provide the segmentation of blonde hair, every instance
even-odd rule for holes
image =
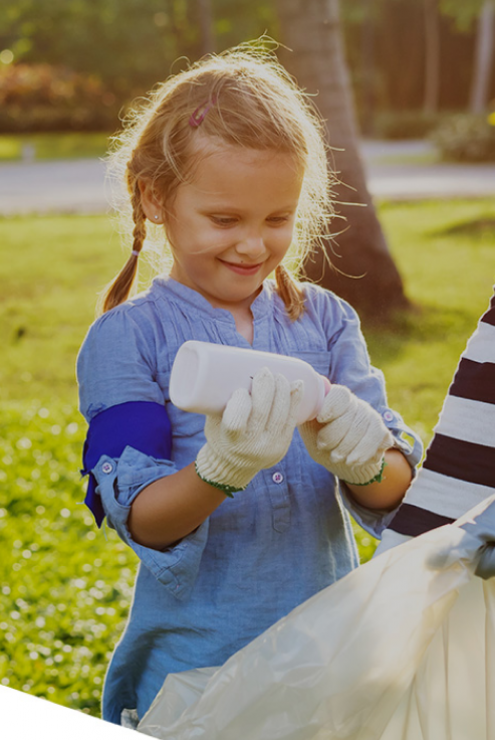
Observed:
[[[332,181],[327,164],[322,122],[313,105],[277,60],[273,52],[244,45],[222,54],[207,57],[159,85],[143,103],[137,105],[128,116],[110,159],[111,168],[125,178],[133,224],[132,253],[123,269],[108,288],[104,298],[103,310],[107,311],[129,298],[136,277],[138,256],[146,236],[146,220],[141,199],[140,183],[147,183],[164,213],[180,184],[192,180],[196,161],[192,155],[195,136],[210,137],[214,140],[255,150],[271,150],[292,155],[296,164],[303,167],[304,175],[293,242],[283,261],[275,270],[277,290],[292,320],[304,310],[303,290],[290,271],[297,275],[306,256],[325,234],[332,210],[330,194]]]

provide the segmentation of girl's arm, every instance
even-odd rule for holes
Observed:
[[[140,544],[155,549],[164,549],[191,533],[225,500],[225,493],[202,480],[196,473],[195,464],[191,464],[174,474],[158,480],[143,489],[133,502],[128,522],[129,529],[134,540]],[[372,509],[393,509],[399,504],[412,480],[412,469],[404,456],[398,449],[388,449],[385,454],[386,465],[381,483],[376,482],[361,486],[346,484],[358,504]]]
[[[329,390],[317,419],[302,425],[299,429],[311,457],[330,471],[346,485],[356,503],[369,509],[382,510],[393,510],[402,500],[412,480],[412,468],[402,452],[394,446],[394,437],[385,425],[381,416],[371,405],[356,396],[346,387],[333,384]]]
[[[359,504],[370,509],[392,510],[400,504],[412,480],[413,472],[407,460],[401,451],[397,449],[390,449],[385,452],[385,465],[381,482],[374,482],[367,485],[357,486],[350,483],[346,484],[351,493],[354,500]]]
[[[284,457],[290,445],[297,420],[297,408],[301,400],[303,385],[301,380],[291,384],[284,376],[272,374],[266,367],[254,374],[251,393],[244,389],[235,391],[222,414],[207,415],[205,427],[206,444],[201,448],[195,462],[180,471],[147,486],[136,498],[132,505],[128,526],[138,542],[156,549],[163,549],[190,533],[200,525],[225,499],[225,493],[242,492],[260,469],[272,467]]]
[[[202,480],[196,473],[195,464],[192,463],[178,472],[156,481],[144,488],[133,501],[128,521],[128,527],[134,540],[141,545],[154,549],[161,550],[175,543],[196,529],[225,499],[225,493]]]

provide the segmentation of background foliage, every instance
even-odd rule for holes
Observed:
[[[482,163],[495,161],[495,125],[485,115],[475,116],[467,114],[457,114],[443,121],[433,132],[431,137],[441,155],[442,159],[446,161],[467,162],[475,162]]]
[[[46,64],[30,64],[22,63],[6,66],[0,70],[0,131],[28,132],[86,130],[100,131],[114,128],[118,119],[119,105],[115,94],[108,91],[97,75],[88,75],[74,72],[68,67],[57,67]]]
[[[118,127],[118,111],[135,97],[143,94],[157,82],[187,64],[187,59],[196,60],[206,49],[199,21],[199,0],[83,0],[4,0],[0,7],[0,99],[5,85],[12,91],[12,77],[4,68],[14,65],[42,65],[45,76],[50,68],[54,86],[59,88],[58,98],[49,104],[53,107],[79,109],[79,114],[65,117],[69,127],[112,130]],[[424,9],[425,0],[355,0],[340,3],[349,65],[362,127],[369,131],[379,111],[419,111],[423,103],[426,49]],[[439,109],[461,111],[466,108],[472,81],[476,22],[483,0],[441,0],[437,6],[440,65]],[[280,40],[280,32],[274,0],[211,0],[213,39],[210,49],[221,50],[266,33]],[[32,114],[14,107],[12,115],[4,103],[0,131],[49,129],[61,130],[62,121],[53,121],[47,111]],[[58,81],[76,74],[79,88],[74,81],[64,91]],[[101,100],[102,105],[87,106],[89,89]],[[45,81],[33,79],[33,85],[40,91],[45,88]],[[489,95],[495,97],[495,75]],[[20,93],[23,85],[19,71]],[[46,106],[45,96],[40,106]]]
[[[154,84],[179,68],[185,57],[196,59],[201,55],[201,41],[198,23],[198,3],[185,0],[109,0],[5,0],[0,9],[0,47],[12,49],[16,62],[45,63],[55,66],[66,66],[77,72],[98,77],[106,87],[123,100],[145,91]],[[264,0],[216,0],[215,5],[215,31],[219,48],[226,48],[243,40],[261,35],[269,27],[276,32],[275,17],[271,3]]]

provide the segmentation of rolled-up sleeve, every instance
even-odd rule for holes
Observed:
[[[115,459],[103,454],[92,471],[97,483],[97,490],[101,498],[109,526],[115,529],[123,541],[129,545],[152,574],[180,600],[188,596],[195,582],[208,534],[209,522],[205,521],[198,528],[175,545],[161,550],[157,550],[143,546],[134,540],[128,528],[128,519],[132,503],[141,490],[154,481],[176,472],[174,465],[170,461],[157,460],[130,447],[126,447],[120,458]]]
[[[340,312],[337,331],[335,331],[335,314],[332,319],[334,330],[330,338],[329,346],[331,354],[330,381],[347,387],[360,398],[368,402],[381,416],[385,425],[389,428],[394,437],[396,447],[401,450],[411,466],[413,478],[416,474],[416,467],[422,458],[423,446],[421,440],[417,434],[405,424],[400,414],[390,408],[388,404],[383,373],[371,365],[367,348],[361,329],[359,319],[353,308],[345,302],[339,300],[337,304]],[[389,511],[369,509],[357,504],[345,483],[340,482],[340,492],[344,504],[358,524],[373,536],[379,538],[398,510]],[[331,308],[335,313],[335,302]]]
[[[106,314],[91,327],[78,356],[77,372],[80,394],[80,410],[90,425],[84,453],[84,473],[89,475],[97,510],[101,506],[101,517],[106,516],[109,526],[115,529],[124,542],[131,547],[150,572],[179,599],[187,597],[195,581],[208,534],[208,520],[174,546],[159,550],[143,546],[133,539],[128,527],[128,519],[132,504],[141,491],[155,481],[177,472],[177,468],[170,458],[171,438],[163,393],[156,379],[157,374],[152,345],[146,335],[147,326],[141,327],[132,318],[124,305]],[[92,510],[96,517],[94,504]]]

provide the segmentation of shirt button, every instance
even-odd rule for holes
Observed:
[[[103,462],[102,469],[101,467],[103,473],[108,474],[112,472],[113,470],[113,465],[109,462],[105,462],[104,464]]]
[[[279,484],[283,482],[284,478],[283,474],[279,472],[275,472],[272,476],[272,479],[274,483]]]
[[[393,420],[394,418],[394,414],[389,410],[385,410],[387,411],[383,412],[383,417],[385,421],[389,422]]]

